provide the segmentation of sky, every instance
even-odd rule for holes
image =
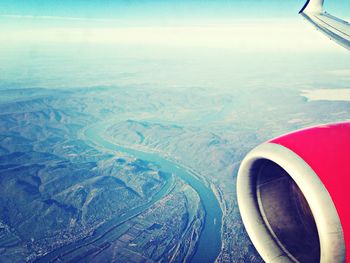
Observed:
[[[159,72],[158,82],[166,83],[193,82],[201,85],[220,82],[223,86],[233,81],[237,82],[238,75],[244,83],[248,79],[247,74],[259,72],[264,76],[267,69],[275,70],[274,74],[285,76],[300,74],[307,75],[303,70],[310,69],[313,73],[317,67],[328,67],[348,72],[348,51],[327,38],[297,13],[304,4],[304,0],[137,0],[122,1],[92,0],[87,1],[71,0],[52,1],[48,0],[0,0],[0,79],[10,82],[14,79],[22,79],[24,84],[33,79],[37,81],[48,80],[40,86],[46,86],[56,78],[59,83],[62,76],[72,76],[67,80],[73,84],[73,80],[99,83],[120,83],[120,75],[124,76],[126,82],[140,80],[133,75],[144,71],[144,82],[150,81],[154,74],[149,72]],[[350,0],[325,0],[326,8],[329,12],[344,18],[350,17]],[[42,74],[42,70],[61,77],[54,78],[49,74]],[[239,74],[232,74],[233,67]],[[86,72],[92,77],[87,79]],[[200,70],[201,66],[209,68]],[[68,67],[66,61],[71,61]]]
[[[0,19],[0,45],[11,45],[15,43],[93,43],[108,43],[128,45],[132,44],[174,46],[233,48],[249,51],[255,50],[311,50],[332,48],[315,29],[313,32],[297,13],[304,4],[304,0],[172,0],[126,0],[122,1],[100,0],[83,1],[79,0],[25,0],[21,1],[11,0],[1,0]],[[326,0],[326,8],[332,13],[344,18],[350,17],[350,0]]]
[[[77,0],[73,1],[69,0],[24,0],[20,1],[12,0],[1,0],[1,6],[0,15],[37,16],[52,16],[78,18],[103,19],[132,19],[136,20],[155,19],[172,19],[176,18],[183,19],[222,19],[243,18],[279,17],[292,16],[297,13],[304,3],[304,0],[213,0],[114,0],[93,0],[87,1]],[[326,7],[332,11],[336,11],[341,16],[350,16],[350,1],[346,0],[326,0]]]

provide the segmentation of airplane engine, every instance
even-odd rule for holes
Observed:
[[[237,184],[237,193],[238,203],[243,222],[250,238],[259,253],[266,262],[350,262],[350,194],[350,131],[350,122],[343,122],[304,129],[273,139],[260,145],[247,154],[242,162],[238,173]]]

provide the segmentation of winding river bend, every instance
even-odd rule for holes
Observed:
[[[101,124],[93,126],[86,129],[84,133],[85,139],[95,144],[108,150],[117,151],[125,153],[139,159],[156,164],[162,171],[179,177],[194,189],[198,194],[205,211],[205,222],[201,233],[199,239],[196,250],[190,262],[207,263],[214,262],[220,252],[221,246],[221,230],[222,212],[218,201],[212,190],[201,181],[190,171],[152,152],[146,152],[122,146],[107,140],[103,135],[107,125]],[[81,247],[97,241],[102,238],[108,235],[108,223],[107,226],[103,226],[97,229],[98,238],[91,237],[63,247],[50,253],[37,261],[42,262],[54,261],[58,259],[63,255],[66,255]],[[109,228],[113,225],[119,224],[135,216],[145,210],[166,195],[172,183],[168,183],[159,193],[155,195],[149,203],[141,207],[131,210],[121,217],[116,219],[115,222],[111,222]]]

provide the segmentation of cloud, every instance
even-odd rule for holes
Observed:
[[[315,90],[302,90],[301,96],[305,97],[310,101],[326,100],[327,101],[350,101],[350,89],[317,89]]]
[[[0,15],[0,19],[16,19],[35,20],[52,20],[71,21],[98,21],[105,22],[112,21],[115,19],[111,19],[91,18],[78,17],[58,16],[47,16],[39,15],[41,16],[27,15]]]
[[[3,27],[0,37],[0,43],[11,43],[15,42],[36,43],[81,43],[98,44],[105,43],[109,44],[138,45],[154,45],[184,47],[237,49],[242,51],[277,50],[305,51],[312,50],[331,50],[336,46],[300,18],[296,19],[243,20],[221,21],[220,23],[204,25],[205,24],[194,25],[190,24],[186,25],[124,26],[119,24],[117,20],[109,21],[105,21],[101,24],[96,23],[92,20],[90,24],[78,23],[74,21],[81,21],[86,19],[63,17],[38,17],[46,20],[62,19],[69,22],[62,24],[58,23],[51,27],[49,23],[42,27],[42,23],[31,25],[22,24],[16,27],[8,26]],[[24,18],[32,19],[31,15]]]

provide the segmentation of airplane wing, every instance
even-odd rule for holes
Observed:
[[[307,1],[299,13],[307,20],[311,23],[318,29],[340,45],[350,50],[350,24],[346,21],[336,17],[324,11],[323,6],[323,0],[307,0]]]

